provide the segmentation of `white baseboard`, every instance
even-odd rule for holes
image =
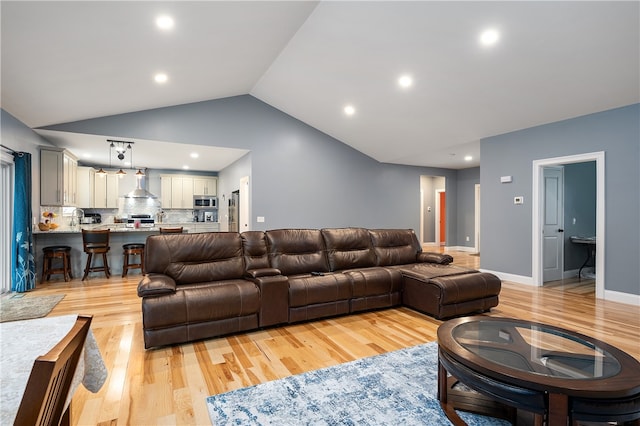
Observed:
[[[445,251],[460,251],[465,252],[476,253],[475,247],[459,246],[447,246],[446,248],[445,246]]]
[[[605,289],[604,299],[607,300],[636,306],[640,306],[640,295],[636,295],[632,294],[615,291]]]
[[[532,277],[518,275],[484,269],[480,269],[481,272],[486,272],[491,273],[499,277],[502,281],[507,281],[533,286],[535,285]]]

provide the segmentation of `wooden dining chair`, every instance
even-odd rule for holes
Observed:
[[[161,227],[159,230],[161,234],[174,233],[183,233],[183,227],[167,228],[169,227]]]
[[[53,426],[70,424],[70,409],[66,405],[73,379],[90,326],[93,317],[80,315],[67,335],[46,354],[38,357],[35,361],[13,424],[20,426],[33,425]]]

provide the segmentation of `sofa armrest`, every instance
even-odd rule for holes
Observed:
[[[259,269],[250,269],[245,272],[245,277],[252,279],[263,277],[281,275],[281,271],[276,268],[261,268]]]
[[[422,252],[418,253],[417,260],[418,263],[433,263],[445,265],[449,264],[453,262],[453,258],[451,255],[432,252]]]
[[[167,275],[154,273],[148,273],[139,283],[137,289],[137,293],[139,297],[158,296],[168,294],[176,293],[176,284],[174,280]]]
[[[260,290],[261,300],[259,314],[259,327],[265,327],[289,322],[289,284],[287,276],[279,275],[266,276],[255,278],[247,278],[257,285]]]

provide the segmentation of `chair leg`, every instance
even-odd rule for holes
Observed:
[[[67,258],[68,272],[69,278],[70,280],[73,279],[72,268],[71,263],[71,259],[70,254],[65,257]]]
[[[69,280],[69,258],[67,254],[65,253],[62,258],[63,262],[63,273],[65,282],[68,282]]]
[[[122,274],[122,278],[123,278],[127,275],[128,269],[128,254],[125,252],[123,255],[123,261]]]
[[[43,257],[42,271],[40,284],[41,283],[42,284],[45,280],[46,267],[47,259],[45,254]]]
[[[82,280],[83,282],[87,277],[91,266],[92,254],[93,253],[88,253],[87,256],[87,261]]]
[[[110,278],[110,272],[106,253],[102,253],[103,265],[105,270],[105,274],[107,278]]]

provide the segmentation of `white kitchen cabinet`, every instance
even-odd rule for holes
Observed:
[[[95,177],[95,190],[94,194],[95,198],[95,208],[118,208],[119,184],[119,178],[114,174],[108,174]]]
[[[217,177],[208,176],[176,175],[163,175],[161,178],[161,199],[162,207],[166,209],[171,208],[184,208],[193,209],[193,195],[203,195],[216,196],[217,192]]]
[[[217,222],[212,223],[202,222],[198,222],[196,223],[195,224],[195,232],[201,233],[208,232],[218,232],[220,227],[219,223]]]
[[[40,191],[41,197],[40,204],[44,206],[76,206],[77,193],[77,159],[69,153],[63,150],[53,147],[40,147]]]
[[[77,206],[81,208],[95,208],[95,188],[96,170],[91,167],[87,167],[79,166],[77,169]]]
[[[217,177],[193,177],[193,184],[194,188],[193,191],[194,195],[204,195],[215,196],[217,193]]]
[[[173,176],[171,184],[171,208],[193,208],[193,177],[179,177]]]
[[[172,207],[172,176],[161,176],[161,204],[162,208],[167,209]]]

